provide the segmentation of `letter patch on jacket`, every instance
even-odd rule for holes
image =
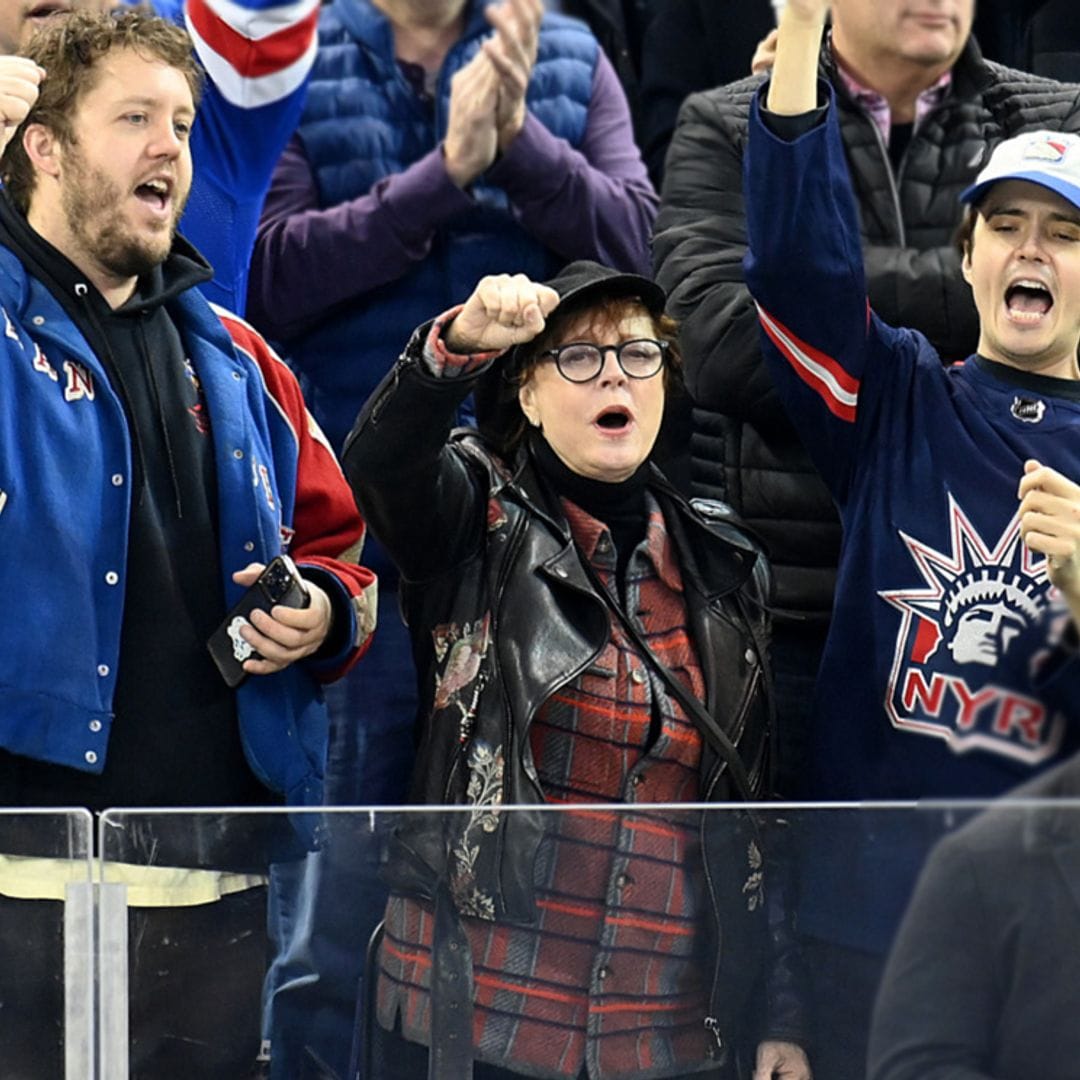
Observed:
[[[0,308],[3,314],[5,325],[5,336],[19,343],[20,348],[25,348],[17,330],[7,313],[6,309]]]
[[[48,376],[53,382],[57,382],[59,378],[57,371],[51,365],[42,351],[36,343],[34,345],[34,356],[32,360],[32,365],[35,370]]]
[[[84,399],[93,401],[95,397],[93,378],[90,372],[83,366],[73,361],[68,360],[62,365],[66,376],[64,395],[65,401],[72,402]]]

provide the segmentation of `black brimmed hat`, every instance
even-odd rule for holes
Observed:
[[[666,302],[665,292],[657,283],[641,275],[620,272],[589,260],[579,260],[567,265],[555,277],[544,283],[560,295],[560,305],[592,293],[609,297],[622,296],[632,296],[640,299],[649,311],[657,315],[663,312]]]

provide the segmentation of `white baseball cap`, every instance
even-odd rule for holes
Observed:
[[[992,185],[1004,180],[1021,180],[1041,185],[1055,192],[1080,210],[1080,137],[1072,134],[1042,130],[1022,134],[1004,141],[995,148],[988,163],[979,173],[974,184],[966,189],[959,197],[963,203],[976,203]]]

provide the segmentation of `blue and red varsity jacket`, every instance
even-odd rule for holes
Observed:
[[[0,246],[0,365],[3,389],[0,422],[0,586],[8,599],[0,619],[0,745],[14,753],[91,772],[102,772],[106,761],[122,623],[133,467],[131,438],[123,406],[98,358],[51,292],[25,269],[13,251]],[[218,495],[218,539],[226,610],[245,591],[231,580],[233,572],[288,551],[301,567],[317,568],[321,585],[338,591],[350,623],[339,655],[293,665],[275,674],[246,680],[236,691],[241,738],[250,766],[262,782],[297,806],[319,803],[328,721],[319,684],[343,673],[363,653],[375,621],[375,575],[356,561],[365,529],[340,468],[303,402],[297,381],[256,332],[230,313],[213,309],[194,288],[170,302],[173,319],[200,378],[212,430]]]

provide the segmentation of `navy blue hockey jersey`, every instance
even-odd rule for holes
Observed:
[[[1028,551],[1020,539],[1017,491],[1025,460],[1033,457],[1074,479],[1080,478],[1080,383],[1031,375],[975,356],[948,369],[921,333],[887,326],[868,307],[856,210],[840,135],[831,106],[826,121],[790,143],[770,133],[754,107],[746,163],[746,199],[750,250],[745,263],[747,283],[758,306],[768,363],[782,398],[840,510],[844,534],[833,620],[816,691],[812,759],[804,796],[830,800],[996,795],[1077,748],[1080,731],[1080,659],[1055,645],[1066,622],[1065,607],[1048,580],[1045,558]]]

